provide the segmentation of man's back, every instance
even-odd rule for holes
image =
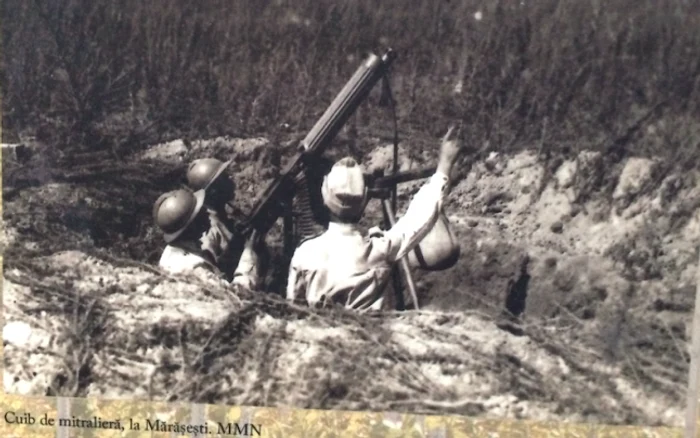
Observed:
[[[380,310],[382,303],[383,291],[390,276],[391,266],[387,258],[386,248],[382,248],[381,239],[375,239],[363,235],[359,228],[354,225],[331,223],[328,230],[320,236],[303,242],[296,251],[290,272],[288,295],[288,299],[299,299],[304,296],[309,305],[321,304],[326,300],[343,305],[348,308]]]

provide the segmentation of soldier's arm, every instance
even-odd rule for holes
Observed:
[[[406,212],[391,229],[385,232],[381,238],[385,241],[386,255],[387,259],[392,262],[400,259],[417,246],[435,224],[437,220],[448,189],[448,176],[439,170],[431,178],[416,194],[412,200]]]
[[[447,195],[449,178],[453,166],[462,150],[461,142],[453,137],[454,128],[451,127],[443,138],[440,150],[440,155],[436,171],[427,184],[423,186],[413,198],[405,215],[389,230],[376,240],[378,248],[381,248],[388,261],[393,262],[402,258],[410,251],[416,247],[436,223],[444,200]]]
[[[259,286],[259,274],[258,270],[259,258],[251,244],[247,243],[244,248],[233,276],[232,284],[241,286],[253,290],[257,290]]]

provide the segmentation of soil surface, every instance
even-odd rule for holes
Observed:
[[[158,195],[183,183],[187,161],[202,157],[235,158],[230,173],[236,179],[240,209],[247,211],[259,192],[276,176],[294,148],[260,139],[218,139],[191,142],[177,141],[148,148],[147,153],[120,161],[106,155],[48,159],[38,145],[33,157],[5,157],[3,176],[4,252],[4,385],[7,392],[41,395],[92,396],[331,409],[408,411],[547,420],[678,426],[682,425],[693,305],[697,246],[700,240],[700,186],[697,173],[660,175],[656,161],[632,157],[622,162],[614,173],[600,171],[602,156],[587,152],[545,167],[533,151],[505,157],[495,154],[475,163],[453,188],[445,210],[462,248],[459,262],[447,272],[416,272],[421,310],[360,316],[340,310],[318,311],[286,304],[275,292],[282,270],[272,270],[265,291],[235,294],[219,286],[163,274],[155,266],[163,244],[152,223],[151,208]],[[373,138],[362,148],[362,163],[369,168],[390,168],[392,148]],[[405,170],[435,163],[430,147],[412,155],[401,147],[401,168]],[[400,213],[421,181],[400,187]],[[279,258],[279,229],[273,229],[266,240]],[[378,202],[368,205],[367,225],[380,220]]]

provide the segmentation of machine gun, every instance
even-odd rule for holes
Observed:
[[[294,223],[294,200],[300,201],[305,214],[302,222],[308,223],[313,221],[308,216],[314,205],[308,193],[296,193],[301,181],[308,180],[307,175],[323,174],[323,153],[377,83],[383,80],[383,94],[379,105],[389,103],[394,122],[394,159],[392,175],[386,177],[376,174],[369,177],[370,197],[381,198],[385,215],[385,227],[389,228],[397,222],[395,217],[397,192],[397,184],[413,180],[427,178],[435,172],[435,167],[411,172],[398,172],[398,131],[395,105],[388,78],[388,70],[397,56],[390,48],[382,57],[372,54],[366,59],[336,97],[299,146],[300,153],[286,166],[284,170],[266,189],[255,204],[248,218],[238,230],[244,236],[248,236],[254,231],[264,236],[281,216],[284,221],[284,247],[286,256],[290,257],[295,248]],[[400,277],[401,273],[412,297],[415,308],[419,307],[409,262],[418,259],[413,265],[425,268],[435,261],[444,259],[444,250],[430,251],[426,264],[419,247],[412,251],[413,259],[408,256],[400,260],[399,269],[394,268],[394,291],[397,297],[397,304],[400,310],[404,308]],[[437,238],[439,248],[443,236],[438,229]],[[307,186],[306,190],[314,193],[321,191]]]
[[[300,144],[300,153],[290,162],[279,176],[265,190],[253,207],[249,217],[239,230],[246,237],[255,230],[260,235],[265,235],[281,216],[284,220],[284,242],[285,252],[289,255],[294,249],[294,243],[292,211],[297,182],[314,165],[348,120],[367,97],[377,82],[385,76],[396,57],[395,52],[389,49],[382,57],[372,54],[363,62]]]
[[[395,189],[396,185],[407,182],[428,178],[435,173],[437,167],[426,167],[408,171],[399,172],[385,176],[382,169],[380,169],[371,174],[366,174],[365,179],[368,190],[368,197],[382,200],[391,198]]]

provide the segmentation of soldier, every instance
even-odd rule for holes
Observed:
[[[245,244],[240,257],[235,266],[226,266],[223,257],[229,250],[231,234],[214,211],[205,207],[205,190],[192,191],[181,189],[162,194],[154,204],[153,215],[156,225],[162,230],[167,245],[160,258],[159,265],[162,269],[175,274],[191,272],[205,278],[225,280],[252,290],[259,289],[259,257],[255,249],[255,243],[260,239],[254,233]]]
[[[226,172],[232,161],[231,159],[225,162],[214,158],[204,158],[195,160],[190,164],[186,175],[188,187],[193,191],[203,190],[206,194],[204,203],[207,208],[215,213],[217,218],[223,223],[222,232],[229,241],[228,251],[221,255],[221,265],[230,267],[236,264],[237,258],[243,250],[243,243],[242,236],[238,235],[236,219],[243,219],[243,214],[234,204],[236,187],[235,183]],[[269,257],[269,250],[264,240],[264,236],[257,236],[258,238],[253,242],[255,251],[258,256],[260,275],[264,275]],[[227,269],[229,280],[233,270]]]
[[[435,225],[441,212],[443,201],[448,191],[449,176],[461,149],[460,142],[451,139],[451,128],[443,140],[436,172],[414,197],[405,215],[388,231],[383,232],[375,228],[367,235],[360,231],[358,224],[362,216],[367,197],[367,190],[362,169],[353,158],[343,158],[334,165],[324,179],[321,191],[323,202],[329,211],[330,221],[327,231],[319,236],[305,241],[298,246],[292,258],[287,287],[287,300],[301,301],[313,306],[321,306],[337,302],[348,308],[362,311],[382,309],[386,288],[393,266],[419,244]]]
[[[187,173],[187,182],[190,189],[194,191],[203,190],[206,192],[205,204],[212,209],[226,222],[230,221],[236,209],[232,202],[235,200],[235,192],[236,186],[233,180],[226,174],[226,170],[231,163],[231,160],[224,162],[214,158],[205,158],[195,160],[190,164]]]

